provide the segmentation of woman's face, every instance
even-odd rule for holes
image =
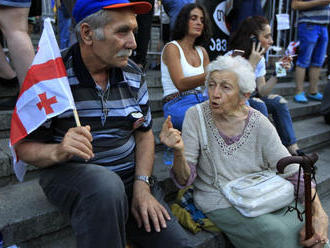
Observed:
[[[226,70],[221,71],[215,71],[211,73],[208,82],[208,87],[209,101],[210,107],[214,115],[215,114],[229,114],[237,110],[241,103],[241,99],[239,93],[238,79],[237,75],[233,72]]]
[[[273,40],[271,34],[271,29],[269,24],[265,25],[263,30],[258,34],[258,40],[259,40],[262,47],[267,51],[272,44],[273,44]]]
[[[203,31],[204,25],[204,15],[202,10],[198,8],[195,8],[191,10],[190,14],[190,18],[188,24],[188,34],[190,35],[197,36],[197,37],[201,35]]]

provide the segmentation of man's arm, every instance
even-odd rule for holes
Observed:
[[[296,10],[304,10],[319,6],[324,6],[329,4],[330,2],[330,0],[316,0],[308,1],[296,0],[292,0],[291,7]]]
[[[150,219],[153,224],[156,231],[159,232],[161,227],[166,229],[166,223],[165,219],[169,220],[170,217],[165,208],[152,196],[149,185],[144,182],[139,180],[135,180],[133,188],[132,212],[136,220],[139,227],[144,226],[146,231],[149,232],[151,231]],[[136,168],[135,175],[147,176],[151,176],[154,160],[154,136],[151,130],[145,132],[139,131],[135,131],[136,149]]]
[[[69,129],[63,139],[61,143],[55,144],[47,144],[39,142],[31,141],[23,141],[15,145],[15,150],[18,157],[23,161],[27,163],[32,164],[38,167],[49,167],[57,163],[62,162],[69,160],[73,156],[78,156],[86,160],[90,159],[94,156],[92,147],[91,143],[92,139],[92,136],[90,132],[90,126],[83,127],[77,127]]]

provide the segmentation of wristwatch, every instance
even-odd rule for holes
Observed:
[[[148,176],[136,175],[135,178],[135,180],[138,180],[143,181],[149,185],[149,186],[153,186],[155,182],[155,178],[152,176]]]

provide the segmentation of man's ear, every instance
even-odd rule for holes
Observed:
[[[87,45],[91,45],[93,40],[92,38],[93,34],[93,32],[90,27],[87,23],[82,23],[80,27],[80,33],[83,43],[85,43]]]

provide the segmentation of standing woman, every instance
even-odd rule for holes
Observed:
[[[282,96],[271,94],[272,90],[279,80],[274,74],[266,81],[265,77],[266,73],[266,65],[264,55],[269,48],[273,43],[271,32],[271,28],[267,19],[261,16],[254,16],[246,19],[242,22],[238,30],[230,37],[230,49],[232,50],[237,49],[245,51],[243,57],[249,60],[254,69],[257,87],[253,97],[249,99],[250,106],[262,112],[264,115],[268,116],[268,112],[272,114],[275,126],[282,142],[293,156],[298,153],[298,147],[287,102]],[[291,58],[289,57],[283,57],[282,60],[283,64],[286,69],[290,68]]]
[[[204,8],[199,4],[186,4],[181,10],[176,20],[172,35],[173,41],[166,44],[162,52],[161,61],[161,68],[162,84],[164,93],[163,98],[163,109],[165,118],[169,115],[171,115],[174,127],[181,130],[184,117],[186,110],[196,104],[204,101],[200,86],[204,85],[205,77],[205,68],[209,63],[209,58],[205,49],[201,45],[209,40],[210,34],[210,21]]]

